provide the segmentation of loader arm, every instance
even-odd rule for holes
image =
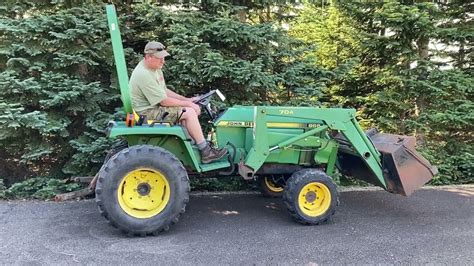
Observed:
[[[341,132],[347,140],[351,143],[355,153],[361,158],[377,178],[381,186],[386,190],[387,186],[383,174],[381,159],[381,155],[374,146],[362,130],[356,120],[355,115],[356,111],[352,109],[301,107],[263,107],[259,106],[254,108],[254,123],[253,146],[245,160],[245,165],[257,171],[263,164],[271,152],[279,149],[283,149],[304,138],[318,134],[329,129]],[[325,125],[317,128],[311,129],[304,133],[282,142],[275,146],[269,147],[267,140],[268,139],[267,120],[268,116],[282,117],[287,116],[294,118],[298,118],[317,121],[323,121]]]

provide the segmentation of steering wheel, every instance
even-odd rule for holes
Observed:
[[[199,98],[194,101],[193,102],[197,104],[206,105],[210,100],[212,95],[216,93],[216,90],[211,90],[211,91],[205,94],[199,96]]]
[[[210,102],[211,99],[214,94],[217,94],[222,101],[226,100],[225,99],[225,97],[219,90],[215,89],[217,90],[212,90],[207,93],[200,96],[199,97],[199,98],[193,101],[195,103],[200,105],[204,107],[207,113],[211,118],[213,120],[215,119],[216,115],[212,110]]]

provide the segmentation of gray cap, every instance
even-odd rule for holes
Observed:
[[[170,55],[165,49],[167,48],[162,44],[162,43],[154,41],[151,41],[146,44],[144,51],[145,54],[152,54],[155,56],[159,58],[163,58]]]

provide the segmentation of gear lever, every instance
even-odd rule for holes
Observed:
[[[186,112],[186,108],[183,108],[181,113],[175,122],[175,124],[179,124],[178,123],[180,120],[183,114]]]
[[[168,117],[169,112],[164,112],[160,119],[160,124],[162,124],[164,119],[166,118],[167,115]],[[148,126],[153,127],[155,125],[156,121],[154,121]]]

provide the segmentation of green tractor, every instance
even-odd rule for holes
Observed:
[[[107,13],[122,99],[127,116],[126,121],[111,121],[107,129],[108,137],[122,140],[122,144],[115,148],[106,159],[98,174],[95,191],[97,204],[101,213],[110,223],[128,234],[139,235],[155,234],[170,228],[184,212],[189,199],[189,176],[220,176],[239,175],[246,180],[258,180],[266,196],[282,196],[284,203],[293,219],[299,223],[315,225],[325,222],[333,215],[339,202],[339,195],[335,184],[331,178],[337,168],[342,174],[361,179],[381,187],[389,192],[407,196],[427,182],[437,173],[437,169],[415,151],[415,138],[411,137],[378,133],[375,129],[364,133],[355,118],[356,111],[351,109],[304,107],[258,106],[234,106],[216,114],[210,106],[210,99],[216,95],[224,101],[224,96],[216,89],[200,97],[197,102],[201,104],[211,118],[214,145],[228,148],[229,154],[224,160],[202,165],[197,148],[184,128],[178,123],[163,123],[159,121],[139,121],[133,111],[128,89],[128,77],[116,13],[113,5],[107,5]]]

